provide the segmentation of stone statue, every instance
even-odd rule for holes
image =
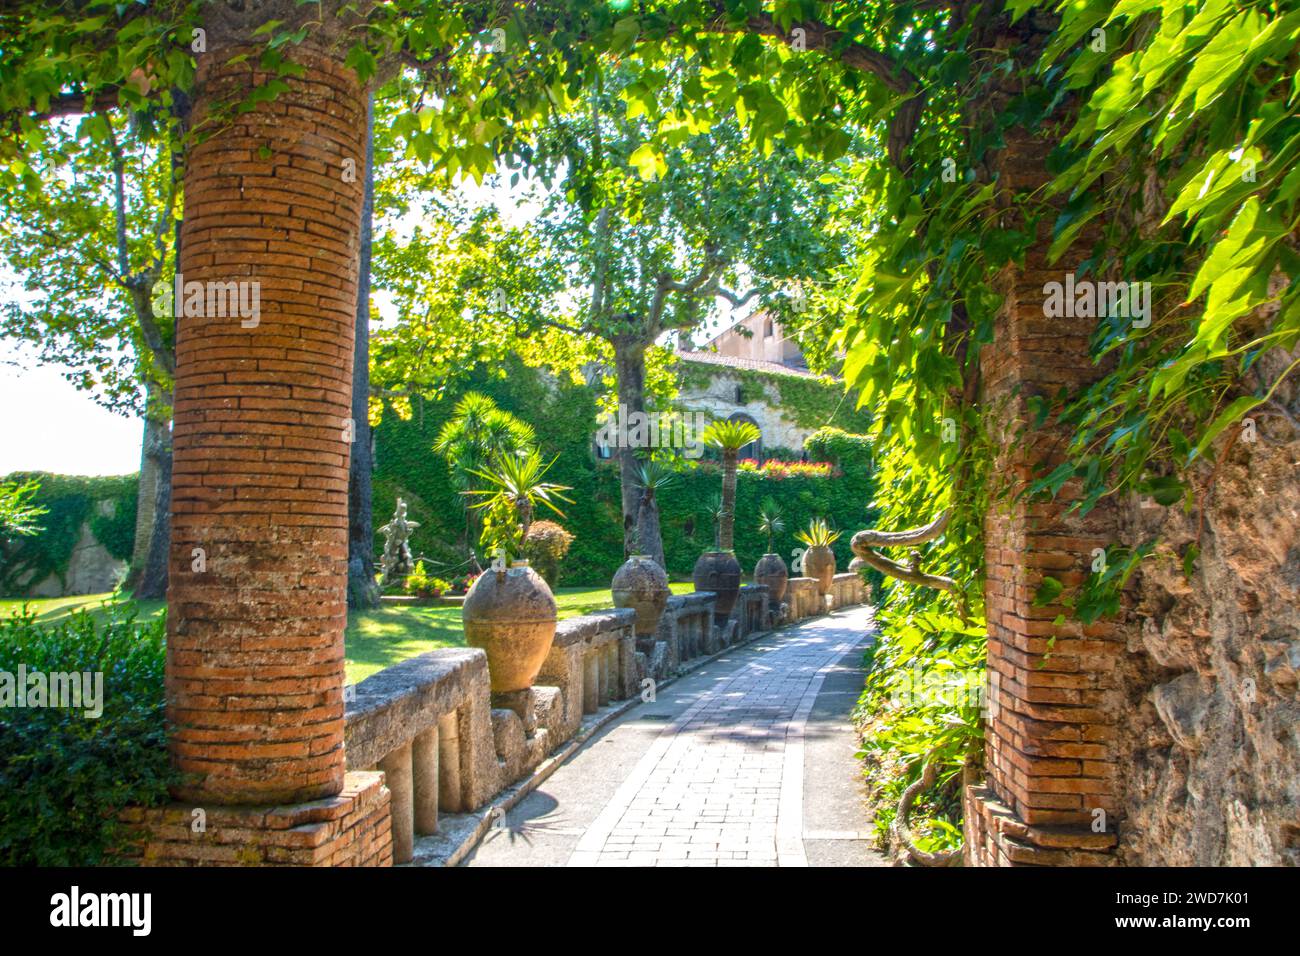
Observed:
[[[399,496],[394,515],[391,521],[379,529],[385,536],[385,546],[381,564],[382,568],[381,586],[387,586],[395,582],[403,582],[413,569],[413,560],[409,545],[410,533],[420,525],[407,519],[407,505]]]

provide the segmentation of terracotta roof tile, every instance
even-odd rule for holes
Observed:
[[[679,351],[675,353],[679,359],[692,362],[742,369],[747,369],[766,373],[808,378],[821,378],[807,369],[794,368],[777,362],[729,356],[709,351]]]

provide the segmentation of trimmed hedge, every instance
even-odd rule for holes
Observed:
[[[52,574],[63,580],[72,553],[85,523],[89,521],[92,534],[118,560],[130,560],[134,542],[139,474],[98,477],[58,475],[40,472],[16,472],[3,479],[21,483],[32,478],[40,482],[40,487],[32,502],[49,510],[37,520],[42,530],[35,535],[14,540],[0,556],[0,596],[21,594],[20,581],[35,584]],[[96,504],[102,501],[113,502],[109,515],[97,514]]]

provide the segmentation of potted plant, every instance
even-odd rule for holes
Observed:
[[[831,546],[840,536],[840,532],[832,529],[826,519],[818,517],[811,519],[808,528],[796,533],[796,539],[808,546],[802,557],[803,574],[817,580],[819,593],[824,596],[830,592],[835,571],[835,556]]]
[[[633,553],[616,572],[611,582],[611,593],[614,606],[621,608],[630,608],[636,611],[636,633],[639,638],[650,638],[657,632],[659,621],[671,592],[664,564],[656,492],[676,480],[676,472],[662,462],[653,459],[640,463],[637,471],[638,483],[641,489],[637,523],[633,533],[634,551],[644,549],[646,553]]]
[[[611,582],[611,592],[614,605],[619,608],[632,608],[636,613],[635,631],[639,638],[651,637],[657,632],[659,621],[671,592],[666,572],[650,555],[637,554],[631,556],[616,572]]]
[[[703,554],[695,565],[693,578],[696,591],[712,591],[716,594],[715,615],[722,619],[727,618],[735,604],[739,591],[741,571],[733,551],[734,515],[738,450],[760,438],[760,432],[752,423],[729,420],[712,422],[701,436],[704,442],[721,451],[723,463],[722,489],[718,522],[717,550]]]
[[[775,536],[784,530],[784,521],[779,507],[771,497],[764,500],[760,510],[758,525],[759,532],[767,537],[767,552],[759,560],[755,567],[753,576],[755,583],[766,585],[769,590],[769,600],[772,607],[779,606],[787,588],[788,578],[788,569],[782,557],[774,551],[773,545]]]
[[[474,507],[485,510],[482,544],[494,555],[491,568],[476,577],[461,609],[467,645],[486,650],[491,688],[495,694],[529,689],[551,648],[557,622],[557,606],[550,588],[525,559],[516,559],[523,539],[530,528],[537,504],[541,502],[563,518],[554,500],[569,500],[561,494],[569,488],[543,480],[549,467],[535,451],[498,456],[493,470],[472,472],[490,487],[466,492],[480,497]]]

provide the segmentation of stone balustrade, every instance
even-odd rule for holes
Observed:
[[[629,609],[612,609],[559,622],[552,648],[538,676],[538,683],[558,687],[562,696],[560,732],[562,739],[567,739],[577,732],[584,714],[593,714],[613,700],[626,699],[635,693],[638,679],[636,655],[635,612]]]
[[[685,662],[708,653],[716,641],[714,634],[714,594],[709,591],[669,596],[654,642],[648,653],[647,673],[658,680],[677,672]]]
[[[787,582],[786,602],[789,609],[789,620],[793,623],[824,612],[825,606],[819,593],[817,579],[806,577],[792,577]]]
[[[856,572],[845,572],[834,575],[831,594],[832,600],[832,610],[855,605],[866,603],[866,584],[862,576]]]
[[[486,654],[475,648],[438,649],[402,662],[371,676],[346,692],[345,742],[348,771],[383,771],[391,797],[393,862],[411,861],[416,838],[438,831],[440,813],[473,812],[537,767],[551,752],[581,731],[583,718],[610,704],[636,696],[645,678],[661,681],[679,674],[693,659],[712,654],[770,626],[769,592],[765,585],[742,587],[730,620],[723,626],[714,622],[714,594],[702,592],[670,596],[655,636],[637,639],[632,609],[613,609],[561,621],[534,687],[505,695],[491,693]],[[794,578],[788,596],[793,621],[826,611],[813,579]],[[858,575],[838,575],[832,603],[840,607],[863,595]]]
[[[410,860],[415,836],[436,832],[439,811],[455,812],[472,809],[487,801],[498,790],[486,655],[477,648],[452,648],[430,652],[396,664],[347,689],[345,720],[345,746],[349,770],[383,770],[391,793],[394,862]]]
[[[742,640],[750,634],[770,628],[769,612],[770,604],[769,588],[765,585],[749,585],[741,588],[733,614],[737,626],[736,640]]]

